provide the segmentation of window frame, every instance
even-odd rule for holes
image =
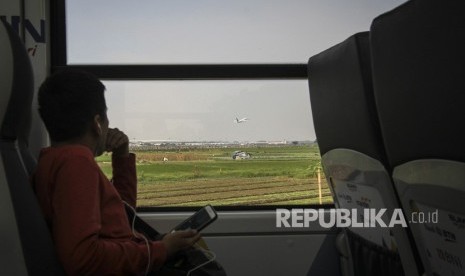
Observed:
[[[265,80],[308,79],[307,63],[239,64],[178,64],[120,65],[116,64],[106,65],[88,65],[84,64],[76,65],[67,65],[66,12],[65,5],[67,0],[50,1],[50,51],[51,73],[67,68],[84,70],[92,73],[103,80]],[[273,210],[277,208],[332,208],[335,204],[316,204],[314,205],[283,205],[241,206],[219,206],[214,208],[219,210],[234,211]],[[191,211],[197,208],[192,207],[155,207],[137,207],[138,212],[169,211]]]
[[[177,64],[127,65],[67,65],[66,17],[65,0],[58,0],[51,3],[51,22],[50,26],[51,38],[51,71],[54,72],[64,68],[74,68],[88,71],[103,79],[113,80],[117,79],[122,80],[223,80],[240,79],[238,80],[257,79],[307,79],[307,63],[300,63],[260,64]]]

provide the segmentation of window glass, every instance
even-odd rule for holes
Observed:
[[[69,64],[162,64],[271,63],[305,63],[309,57],[322,51],[342,41],[354,33],[368,30],[374,17],[397,6],[406,0],[358,0],[354,1],[340,0],[240,0],[233,1],[219,0],[140,0],[136,1],[118,0],[67,0],[66,4],[67,32],[67,54]]]
[[[307,80],[263,80],[229,81],[105,81],[108,112],[111,127],[117,127],[125,131],[129,138],[131,150],[137,154],[137,166],[139,185],[138,206],[201,206],[208,204],[220,206],[318,204],[332,202],[331,196],[320,167],[320,157],[313,126]],[[105,155],[97,159],[104,172],[111,176],[110,156]]]
[[[131,150],[136,152],[139,185],[138,206],[201,206],[206,204],[221,205],[282,205],[331,203],[332,199],[321,169],[319,151],[314,132],[306,80],[145,81],[114,81],[106,81],[110,123],[126,132],[130,139]],[[292,0],[288,1],[268,0],[227,1],[223,0],[141,0],[137,1],[115,0],[66,0],[67,64],[207,64],[306,63],[308,58],[344,40],[355,33],[369,30],[372,19],[400,4],[406,0],[359,0],[355,1],[335,0]],[[110,176],[109,155],[98,158],[99,165]]]

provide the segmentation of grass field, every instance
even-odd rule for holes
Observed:
[[[217,206],[285,205],[320,204],[317,174],[320,162],[320,158],[317,146],[313,145],[285,145],[286,146],[240,148],[244,151],[251,154],[252,159],[233,160],[231,156],[234,149],[228,148],[212,148],[204,149],[141,151],[136,152],[139,189],[138,194],[138,206],[142,207],[155,206],[202,206],[206,204]],[[97,161],[105,173],[111,178],[110,155],[98,157]],[[323,175],[321,179],[322,192],[321,203],[332,203],[332,199],[326,182]],[[164,157],[169,160],[164,162]]]

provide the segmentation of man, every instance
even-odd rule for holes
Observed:
[[[182,231],[168,234],[160,241],[150,241],[133,231],[126,215],[124,204],[136,207],[136,183],[135,156],[128,151],[128,137],[118,129],[109,128],[109,121],[106,113],[107,109],[104,94],[105,87],[96,77],[86,72],[67,70],[50,76],[40,87],[38,99],[40,115],[49,133],[51,140],[51,146],[41,151],[36,171],[33,177],[33,183],[40,205],[50,229],[58,255],[68,275],[140,275],[160,268],[168,258],[178,251],[194,244],[201,237],[194,231]],[[109,181],[95,162],[94,157],[101,155],[105,150],[112,153],[113,180]]]

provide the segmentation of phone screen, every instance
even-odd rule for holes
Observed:
[[[215,210],[210,206],[206,206],[187,219],[177,226],[174,230],[180,230],[195,229],[198,231],[202,230],[204,228],[209,224],[215,220],[217,216]]]

